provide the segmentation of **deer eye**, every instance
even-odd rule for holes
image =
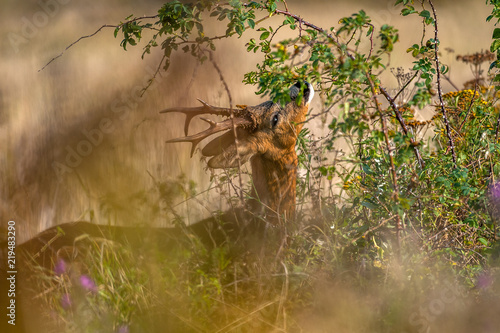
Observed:
[[[275,114],[274,114],[271,122],[272,128],[276,127],[277,124],[279,120],[279,114],[277,113]]]

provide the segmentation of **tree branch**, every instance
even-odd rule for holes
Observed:
[[[452,138],[451,130],[447,115],[446,109],[444,105],[441,83],[441,74],[439,57],[438,52],[438,28],[437,15],[432,0],[429,0],[429,3],[433,12],[435,32],[434,45],[434,58],[436,67],[437,79],[437,86],[440,105],[441,111],[443,115],[443,119],[445,124],[448,140],[448,144],[452,154],[452,159],[455,166],[457,161],[456,155],[453,137]]]
[[[73,42],[69,45],[58,55],[54,57],[40,69],[39,68],[38,72],[42,71],[49,65],[54,61],[60,57],[69,49],[73,46],[81,41],[81,40],[92,37],[98,34],[102,29],[107,28],[118,28],[135,21],[143,19],[149,19],[158,18],[158,15],[154,15],[152,16],[147,16],[137,17],[133,19],[129,20],[118,25],[111,25],[107,24],[103,25],[99,28],[93,33],[88,35],[79,37],[76,41]]]

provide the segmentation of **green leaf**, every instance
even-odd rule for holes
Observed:
[[[370,25],[366,33],[366,35],[367,37],[371,35],[374,29],[375,28],[371,25]]]
[[[273,2],[269,5],[268,10],[271,13],[275,11],[276,11],[277,7],[277,4],[274,2]]]
[[[293,24],[295,23],[295,19],[293,17],[287,16],[284,21],[283,24]]]
[[[170,65],[170,60],[167,58],[165,61],[165,63],[163,67],[163,70],[166,71],[167,71]]]
[[[500,28],[495,28],[493,34],[492,38],[495,39],[500,39]]]
[[[240,36],[242,35],[243,31],[243,27],[239,25],[236,25],[235,28],[236,33]]]
[[[270,32],[268,31],[263,32],[260,36],[260,40],[264,40],[268,38],[270,34]]]
[[[404,8],[402,9],[401,14],[404,16],[406,16],[417,12],[412,6],[408,6],[410,7]]]
[[[399,202],[402,208],[406,210],[409,210],[411,207],[413,203],[413,201],[407,198],[404,198],[400,197],[399,200]]]
[[[367,200],[363,200],[361,203],[361,205],[371,210],[375,210],[377,207],[378,206],[373,203]]]
[[[483,244],[483,245],[488,246],[488,242],[487,240],[483,238],[479,238],[478,241]]]
[[[423,12],[420,12],[419,16],[423,17],[428,19],[429,17],[430,19],[431,15],[429,11],[425,10],[421,11]]]
[[[490,51],[493,52],[494,52],[500,48],[500,39],[497,39],[493,41],[490,47]]]
[[[362,167],[363,173],[364,171],[367,175],[371,175],[374,173],[371,169],[370,166],[369,166],[365,164],[363,164]]]

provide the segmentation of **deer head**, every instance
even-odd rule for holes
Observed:
[[[201,151],[203,156],[209,157],[208,166],[213,169],[222,168],[234,168],[247,162],[251,162],[254,189],[253,193],[254,199],[251,203],[252,208],[272,217],[273,222],[284,216],[289,219],[294,218],[295,210],[295,195],[297,160],[295,146],[298,135],[302,128],[314,91],[311,84],[298,82],[289,89],[291,101],[284,106],[268,101],[256,106],[238,106],[234,109],[215,107],[200,100],[202,106],[194,108],[172,108],[161,111],[160,113],[180,112],[186,114],[186,119],[184,128],[186,136],[167,141],[168,143],[183,142],[192,142],[191,156],[194,152],[196,147],[202,140],[222,131],[228,131],[209,142]],[[205,114],[219,115],[230,118],[220,122],[215,122],[201,117],[210,127],[206,130],[190,136],[187,135],[190,122],[194,117]],[[302,89],[302,95],[301,104],[297,99]]]

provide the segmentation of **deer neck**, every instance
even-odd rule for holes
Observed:
[[[297,156],[294,150],[286,153],[280,161],[276,161],[267,159],[262,155],[257,155],[252,158],[251,163],[254,188],[253,193],[254,199],[250,202],[251,207],[254,211],[262,213],[272,223],[277,223],[284,220],[293,220],[295,216],[296,185],[297,167]]]

